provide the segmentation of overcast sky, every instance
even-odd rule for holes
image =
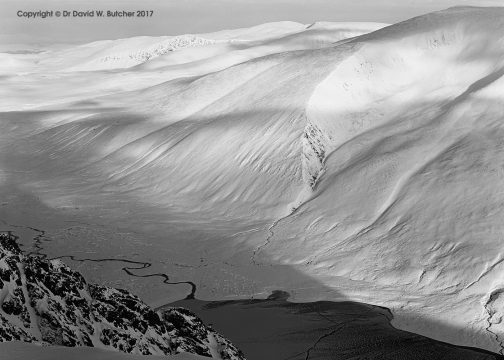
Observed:
[[[201,33],[230,28],[245,27],[273,21],[288,20],[306,23],[317,21],[368,21],[393,23],[428,12],[458,5],[491,6],[504,6],[504,0],[119,0],[0,0],[0,44],[17,43],[31,44],[70,43],[80,43],[103,39],[112,39],[143,35],[171,35],[189,33]],[[56,10],[153,10],[153,16],[149,18],[65,18],[27,19],[16,16],[18,11]]]

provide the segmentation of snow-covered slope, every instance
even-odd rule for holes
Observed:
[[[171,37],[142,37],[96,42],[78,46],[70,46],[63,49],[49,50],[34,54],[0,54],[0,74],[5,75],[3,85],[0,89],[0,95],[5,101],[0,104],[0,110],[16,110],[32,108],[43,105],[86,99],[91,97],[147,88],[173,79],[206,75],[255,58],[277,53],[329,46],[350,36],[356,36],[385,26],[385,24],[368,23],[326,23],[313,27],[296,23],[282,22],[262,25],[248,29],[228,30],[213,34],[187,35]],[[34,89],[40,89],[46,90],[41,92]]]
[[[74,58],[76,63],[66,69],[66,71],[78,71],[126,68],[140,64],[152,59],[174,51],[178,51],[188,48],[195,48],[207,46],[215,43],[215,41],[192,35],[185,36],[165,37],[158,38],[144,37],[131,38],[111,41],[101,41],[84,45],[77,48],[73,47],[65,51],[50,55],[46,61],[54,66],[53,60],[56,58],[61,60],[68,64],[70,58]]]
[[[455,8],[395,25],[359,38],[360,48],[338,65],[314,90],[307,107],[308,131],[306,171],[316,180],[309,200],[299,211],[276,226],[265,251],[274,262],[299,264],[334,284],[353,283],[344,293],[362,301],[388,303],[399,315],[394,323],[402,328],[426,334],[436,333],[439,338],[454,342],[484,346],[496,351],[501,349],[502,332],[498,324],[503,309],[498,307],[503,270],[500,258],[503,215],[499,189],[503,186],[500,149],[502,126],[501,110],[504,103],[503,61],[504,22],[502,9]],[[445,322],[451,326],[432,326],[433,321]],[[285,252],[286,246],[296,248],[296,252]]]
[[[179,353],[191,353],[222,360],[226,359],[233,360],[245,359],[241,352],[220,335],[206,326],[191,312],[182,308],[168,308],[156,313],[135,296],[126,291],[87,283],[78,272],[73,271],[59,260],[46,260],[36,256],[26,256],[22,254],[13,236],[7,233],[0,233],[0,341],[22,341],[71,347],[84,346],[135,354],[152,355],[173,355]]]
[[[0,121],[0,169],[6,204],[0,208],[0,218],[9,226],[28,226],[46,229],[44,251],[52,255],[72,255],[92,279],[138,287],[151,304],[159,304],[169,296],[182,296],[187,289],[163,290],[152,280],[131,279],[114,263],[87,261],[100,258],[140,258],[153,264],[150,270],[197,283],[199,298],[210,299],[261,296],[273,289],[289,290],[295,300],[352,299],[392,308],[396,326],[449,342],[500,351],[504,333],[500,320],[504,271],[501,251],[503,174],[502,137],[504,42],[504,10],[500,8],[455,8],[419,17],[356,37],[344,38],[338,27],[319,24],[262,40],[209,45],[212,54],[196,54],[194,62],[164,61],[171,53],[125,70],[58,73],[49,70],[7,78],[1,90],[8,102]]]

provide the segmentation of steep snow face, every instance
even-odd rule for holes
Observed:
[[[353,40],[362,46],[338,65],[318,86],[309,101],[307,112],[305,170],[316,182],[312,196],[295,214],[278,223],[262,252],[273,258],[272,263],[296,264],[355,299],[385,305],[394,309],[396,326],[448,341],[502,351],[503,334],[500,325],[503,266],[501,234],[503,230],[502,193],[503,182],[502,125],[504,58],[504,25],[502,9],[485,10],[468,8],[457,8],[398,24]],[[447,325],[433,327],[433,321]]]
[[[144,257],[153,264],[153,271],[197,283],[199,298],[212,299],[258,296],[274,289],[288,290],[296,300],[354,299],[389,307],[394,311],[396,325],[437,339],[499,351],[503,336],[499,325],[503,267],[500,236],[502,232],[502,129],[504,36],[503,9],[457,8],[420,17],[355,38],[342,40],[338,29],[321,24],[264,40],[208,45],[212,53],[198,54],[192,63],[165,61],[171,53],[120,72],[44,72],[5,79],[2,95],[13,100],[3,108],[25,110],[4,112],[0,124],[0,160],[6,203],[0,210],[5,226],[27,226],[26,219],[47,230],[43,251],[53,255],[75,255],[77,259],[93,257]],[[159,304],[169,296],[184,296],[183,290],[161,290],[155,282],[128,278],[115,264],[86,264],[85,271],[95,279],[137,287],[153,303]]]
[[[396,121],[400,127],[406,123],[403,119],[426,110],[433,111],[465,101],[468,94],[477,92],[499,78],[503,64],[502,56],[495,56],[502,52],[502,32],[500,19],[496,16],[483,27],[479,25],[487,14],[471,10],[459,9],[411,20],[354,40],[361,45],[358,51],[340,63],[330,75],[318,85],[307,106],[307,138],[312,146],[308,147],[308,153],[313,152],[317,154],[330,153],[337,149],[348,141],[384,124]],[[318,174],[323,166],[320,155],[307,163],[307,172]]]
[[[44,260],[39,257],[23,255],[15,242],[15,238],[6,233],[0,233],[0,342],[18,340],[71,347],[82,346],[95,347],[135,354],[152,355],[170,355],[180,353],[193,353],[216,359],[244,359],[242,353],[220,335],[206,326],[193,314],[184,308],[169,308],[157,313],[144,304],[139,298],[122,289],[116,289],[87,283],[79,273],[73,271],[59,260]]]
[[[349,139],[407,111],[413,111],[427,103],[439,104],[446,102],[463,93],[469,86],[477,81],[493,74],[498,77],[502,64],[502,33],[500,17],[495,16],[484,26],[479,25],[485,15],[472,12],[462,11],[453,10],[447,13],[398,24],[355,40],[363,45],[361,49],[341,63],[317,88],[311,99],[307,110],[309,118],[320,126],[327,135],[333,137],[333,146],[337,147]],[[475,84],[478,88],[470,90],[473,92],[488,84]]]
[[[43,177],[61,173],[63,183],[85,180],[91,185],[126,193],[134,183],[137,191],[129,194],[139,202],[161,207],[172,214],[194,213],[217,220],[240,219],[247,222],[263,221],[279,214],[284,214],[307,183],[303,178],[301,160],[303,143],[301,136],[306,124],[305,105],[318,81],[322,80],[333,67],[335,62],[347,55],[345,51],[328,48],[305,53],[289,52],[265,57],[195,79],[164,84],[139,92],[123,94],[107,103],[105,112],[90,108],[37,118],[34,132],[30,124],[23,121],[11,123],[26,139],[25,143],[36,155],[26,159],[20,166],[40,170]],[[56,206],[64,198],[42,195],[48,206]],[[88,202],[102,191],[91,190],[77,196]],[[20,144],[12,144],[24,154],[28,148]],[[56,160],[69,157],[73,159],[69,162]],[[5,158],[6,162],[16,166],[11,159]],[[350,45],[346,51],[353,51]]]

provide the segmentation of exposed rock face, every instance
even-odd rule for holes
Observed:
[[[142,63],[151,59],[168,53],[169,52],[191,47],[199,47],[214,44],[215,41],[192,35],[186,35],[184,36],[177,36],[161,42],[144,49],[129,53],[125,52],[114,55],[110,55],[100,58],[101,62],[115,61],[129,59],[137,63]]]
[[[39,257],[23,255],[16,243],[15,238],[9,234],[0,233],[0,342],[5,341],[17,340],[67,346],[97,346],[128,353],[165,355],[187,352],[224,360],[235,360],[244,359],[243,354],[227,340],[206,325],[191,312],[182,308],[170,308],[157,313],[135,296],[124,290],[87,283],[81,274],[72,270],[59,260],[45,260]]]
[[[305,128],[302,139],[303,149],[303,174],[305,182],[312,188],[316,185],[317,180],[323,171],[324,161],[326,157],[328,138],[320,128],[316,125],[308,122]]]

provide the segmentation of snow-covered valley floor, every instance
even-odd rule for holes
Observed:
[[[185,298],[191,291],[191,284],[162,285],[162,278],[128,276],[120,259],[152,264],[134,271],[136,275],[167,274],[172,282],[194,282],[198,300],[264,298],[277,288],[290,292],[292,302],[352,300],[387,307],[393,312],[395,327],[450,343],[502,352],[504,301],[502,234],[504,229],[504,122],[504,10],[499,8],[454,8],[394,24],[320,23],[309,25],[287,22],[267,24],[252,28],[182,37],[137,38],[100,42],[33,54],[0,53],[0,230],[15,230],[27,251],[65,257],[65,262],[95,282],[131,290],[154,307]]]

